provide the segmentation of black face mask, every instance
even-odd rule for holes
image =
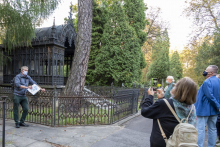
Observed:
[[[203,76],[207,76],[208,74],[208,72],[204,71],[203,74]]]

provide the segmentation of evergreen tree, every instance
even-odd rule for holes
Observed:
[[[4,32],[5,33],[1,33],[0,39],[3,43],[5,48],[10,49],[8,50],[13,49],[17,46],[22,45],[27,45],[25,46],[31,45],[31,40],[35,35],[34,30],[35,32],[35,26],[39,26],[42,22],[44,19],[48,18],[51,13],[55,10],[60,2],[60,0],[30,0],[32,1],[26,0],[2,0],[0,3],[0,21],[1,19],[0,28],[0,32]]]
[[[208,66],[213,64],[218,66],[220,65],[219,63],[220,59],[219,61],[220,54],[219,49],[219,43],[220,39],[218,35],[216,33],[215,36],[214,43],[211,43],[209,39],[208,40],[206,39],[210,37],[205,37],[205,38],[202,42],[202,43],[196,46],[197,51],[196,62],[195,72],[197,76],[197,83],[201,86],[205,79],[202,75],[203,72]]]
[[[93,12],[92,29],[92,36],[91,47],[89,61],[87,73],[86,80],[87,83],[94,84],[95,81],[97,81],[97,78],[100,78],[95,75],[97,74],[94,74],[95,66],[95,61],[96,57],[100,51],[101,45],[101,40],[103,33],[104,28],[104,24],[105,24],[108,18],[108,11],[105,6],[99,6],[96,1],[97,0],[93,0]]]
[[[160,83],[161,81],[161,79],[166,79],[167,76],[169,71],[169,49],[170,45],[169,40],[168,33],[166,30],[163,35],[156,38],[156,42],[154,44],[152,48],[152,63],[150,65],[149,70],[147,74],[147,77],[148,79],[153,78],[157,78]]]
[[[143,58],[143,54],[141,50],[135,30],[128,24],[128,19],[122,6],[120,2],[114,2],[111,6],[112,13],[110,17],[104,27],[104,31],[102,41],[102,46],[99,53],[96,58],[95,63],[95,70],[94,74],[99,77],[96,83],[100,85],[110,85],[113,81],[115,85],[120,85],[123,83],[127,84],[135,81],[139,82],[141,77],[141,70],[146,64]]]
[[[144,32],[145,27],[148,23],[148,22],[145,17],[145,12],[147,8],[144,3],[143,0],[124,0],[124,6],[126,15],[127,14],[129,22],[129,26],[130,24],[135,30],[138,37],[140,46],[142,47],[145,41],[146,41],[147,33]]]
[[[182,65],[181,65],[179,53],[176,51],[172,54],[172,56],[170,62],[170,75],[174,77],[176,81],[177,81],[177,80],[182,78],[183,72]]]
[[[216,65],[220,68],[220,30],[218,29],[216,33],[215,31],[214,38],[214,42],[212,46],[210,48],[206,54],[207,56],[206,55],[205,59],[211,59],[210,62],[211,63],[209,64]]]

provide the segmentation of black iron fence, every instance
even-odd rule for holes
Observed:
[[[54,89],[47,89],[46,92],[39,92],[35,95],[31,95],[30,93],[27,93],[27,97],[29,102],[29,111],[26,120],[28,122],[40,124],[50,126],[62,126],[85,125],[103,125],[112,124],[118,122],[118,121],[138,112],[138,106],[140,101],[144,94],[144,90],[139,87],[127,88],[119,88],[111,86],[109,87],[94,87],[87,86],[82,93],[78,96],[65,96],[62,92],[62,88],[57,88],[56,85]],[[11,87],[0,87],[0,96],[8,96],[5,100],[5,119],[13,119],[13,93]],[[0,117],[4,117],[2,111],[4,107],[0,106]],[[20,106],[19,114],[21,117],[22,110]]]

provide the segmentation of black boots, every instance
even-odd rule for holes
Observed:
[[[18,123],[16,124],[15,125],[16,128],[20,128],[20,126],[27,127],[28,127],[30,126],[24,123]]]
[[[17,128],[20,128],[20,125],[19,124],[15,124],[16,129]]]
[[[24,123],[21,123],[19,125],[21,126],[28,127],[30,126]]]

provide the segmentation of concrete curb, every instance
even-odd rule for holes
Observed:
[[[140,110],[135,114],[130,116],[114,124],[111,125],[118,126],[123,126],[124,124],[132,119],[141,115],[141,110]]]

